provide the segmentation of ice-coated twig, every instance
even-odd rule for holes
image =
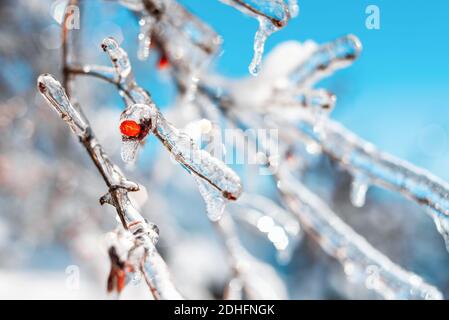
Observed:
[[[103,49],[109,56],[113,64],[116,75],[110,75],[110,69],[96,66],[79,67],[71,70],[77,74],[94,76],[107,81],[116,85],[124,98],[127,106],[121,115],[122,149],[122,158],[126,161],[132,161],[136,158],[137,149],[141,142],[151,133],[155,135],[172,155],[187,171],[195,176],[201,194],[206,201],[209,217],[213,220],[219,219],[222,214],[227,200],[236,200],[240,195],[242,188],[238,175],[221,161],[212,156],[209,152],[203,150],[184,132],[168,122],[153,102],[149,93],[138,85],[135,81],[127,54],[117,43],[113,38],[106,38],[101,45]]]
[[[258,0],[254,1],[242,0],[219,0],[222,2],[235,8],[243,13],[256,18],[263,18],[270,21],[271,24],[279,28],[285,26],[290,18],[296,16],[298,12],[298,7],[296,1],[273,0]]]
[[[144,249],[145,255],[143,261],[145,268],[145,276],[148,280],[148,284],[152,292],[159,293],[155,298],[169,299],[179,299],[181,296],[169,278],[166,264],[159,255],[155,247],[158,237],[157,227],[153,224],[147,222],[135,207],[128,196],[128,192],[137,191],[139,188],[137,184],[126,179],[119,167],[112,163],[95,137],[85,116],[71,104],[61,84],[52,76],[48,74],[43,74],[38,79],[38,89],[45,99],[69,126],[85,148],[104,180],[110,191],[99,200],[101,204],[107,203],[114,206],[124,228],[132,234],[137,244]]]
[[[318,91],[308,88],[324,77],[330,75],[336,70],[349,65],[359,56],[362,47],[359,40],[354,35],[349,35],[315,48],[308,56],[302,58],[298,65],[286,71],[286,75],[280,76],[275,82],[278,95],[274,95],[268,100],[252,108],[261,116],[269,116],[273,121],[274,126],[289,134],[296,134],[300,138],[289,142],[290,144],[302,141],[307,144],[316,146],[333,159],[343,165],[355,178],[351,198],[356,206],[363,206],[365,194],[370,184],[381,186],[400,193],[412,200],[429,208],[428,212],[435,220],[438,230],[443,236],[446,242],[446,246],[449,247],[449,185],[445,182],[429,173],[406,162],[378,150],[371,144],[360,138],[336,122],[329,119],[321,117],[321,121],[317,121],[316,111],[329,111],[333,108],[321,108],[335,103],[335,97],[327,95],[329,99],[316,99]],[[230,107],[238,108],[242,110],[244,106],[235,105],[232,99],[228,99],[226,103]],[[299,97],[291,98],[292,89]],[[204,87],[198,86],[205,92]]]
[[[314,125],[314,120],[309,114],[300,112],[294,107],[293,113],[288,112],[284,107],[281,113],[276,113],[280,123],[291,124],[306,137],[320,146],[323,152],[346,168],[355,178],[364,180],[365,186],[361,186],[366,190],[370,184],[386,188],[397,192],[430,210],[426,211],[434,218],[439,231],[443,236],[449,249],[449,184],[434,175],[405,161],[378,150],[374,145],[365,141],[338,123],[329,119],[325,123],[324,135],[318,135],[311,129]]]
[[[361,236],[354,231],[346,224],[319,198],[293,177],[289,171],[286,159],[278,166],[271,166],[269,162],[265,163],[267,167],[276,169],[273,173],[273,177],[288,209],[296,216],[307,233],[317,240],[325,252],[337,259],[343,266],[347,275],[357,280],[387,299],[442,299],[442,294],[434,287],[426,283],[416,274],[406,271],[392,262],[385,256],[374,248]],[[228,99],[221,97],[213,100],[219,109],[236,126],[244,130],[248,129],[246,121]],[[199,86],[200,91],[207,97],[213,97],[210,92],[206,92],[205,86]],[[259,146],[265,153],[265,159],[270,159],[270,155],[267,150],[259,141]],[[264,122],[258,121],[258,128],[264,127]],[[253,113],[250,118],[258,120]],[[284,141],[287,145],[291,141]],[[315,119],[311,114],[311,118]]]
[[[316,46],[309,56],[304,59],[300,59],[300,63],[289,70],[285,76],[277,80],[275,89],[278,94],[301,94],[304,89],[311,87],[316,83],[322,79],[329,76],[338,70],[346,67],[352,64],[359,56],[362,50],[362,45],[359,39],[353,35],[348,35],[320,46]]]
[[[362,237],[355,232],[347,225],[318,197],[311,192],[297,180],[285,169],[281,169],[276,176],[277,184],[285,203],[291,212],[296,214],[302,225],[315,239],[328,254],[336,258],[342,265],[347,276],[365,284],[367,288],[375,291],[386,299],[443,299],[442,294],[433,286],[428,284],[416,274],[404,270],[374,248]]]

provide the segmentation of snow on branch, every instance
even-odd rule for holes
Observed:
[[[158,239],[158,230],[155,225],[146,221],[135,207],[129,197],[127,192],[133,192],[139,189],[137,184],[126,179],[119,167],[112,163],[95,137],[86,118],[80,109],[75,108],[70,102],[61,84],[51,74],[44,74],[38,77],[38,89],[46,100],[68,125],[83,145],[100,173],[109,189],[108,193],[99,199],[101,204],[107,203],[114,206],[125,230],[131,235],[136,246],[143,249],[139,261],[145,268],[137,267],[133,270],[142,270],[150,288],[156,298],[167,299],[177,299],[182,298],[170,279],[166,264],[157,252],[155,245]],[[122,280],[118,279],[117,286],[117,292],[123,288]]]

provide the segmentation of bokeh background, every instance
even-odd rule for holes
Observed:
[[[76,140],[37,93],[34,82],[40,73],[49,72],[61,79],[61,48],[59,15],[55,2],[45,0],[11,1],[0,2],[0,298],[107,298],[105,283],[109,266],[104,234],[115,227],[114,210],[98,206],[98,199],[106,190],[99,176]],[[285,40],[326,42],[351,32],[360,38],[364,47],[362,55],[352,67],[338,72],[322,84],[338,95],[338,103],[332,117],[381,149],[427,169],[441,178],[449,180],[448,150],[449,144],[449,44],[447,40],[449,2],[443,0],[425,1],[385,0],[365,1],[299,0],[300,14],[284,29],[274,34],[266,43],[266,52]],[[180,288],[187,296],[197,298],[219,298],[228,273],[225,256],[204,213],[204,205],[191,178],[180,168],[172,164],[158,143],[149,141],[135,168],[125,172],[147,190],[138,196],[145,216],[158,224],[161,230],[160,248]],[[395,262],[417,273],[449,295],[449,256],[430,218],[423,213],[423,209],[395,194],[375,188],[369,191],[366,207],[360,209],[352,208],[348,199],[350,177],[333,167],[327,159],[318,159],[306,178],[308,185],[331,203],[331,207],[346,221]],[[138,82],[150,91],[155,101],[164,112],[169,112],[177,93],[168,73],[154,68],[159,56],[152,54],[147,62],[136,59],[138,21],[131,12],[112,1],[88,0],[81,6],[81,20],[79,61],[109,65],[99,45],[105,36],[114,36],[129,53]],[[296,244],[291,262],[280,263],[268,241],[242,227],[242,240],[254,255],[272,265],[288,285],[289,296],[293,299],[357,299],[378,297],[361,286],[348,282],[338,263],[325,255],[313,241],[305,237]],[[180,0],[189,10],[209,23],[224,39],[222,54],[215,60],[214,71],[231,78],[247,77],[257,22],[218,1]],[[115,89],[96,80],[83,79],[75,81],[76,95],[86,111],[99,138],[117,163],[121,163],[118,121],[123,104]],[[256,182],[254,174],[245,173],[242,178],[247,191],[266,194],[276,200],[272,186]],[[381,30],[367,30],[365,8],[371,4],[380,6]],[[123,298],[149,298],[144,286],[134,285],[125,290]],[[68,282],[74,266],[79,272],[80,285],[73,289]]]

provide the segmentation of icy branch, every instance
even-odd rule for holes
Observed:
[[[375,291],[387,299],[443,299],[442,295],[435,287],[428,284],[416,274],[406,271],[392,262],[385,256],[375,249],[362,237],[355,232],[341,220],[332,211],[322,200],[307,189],[287,171],[281,170],[276,178],[278,187],[289,209],[292,213],[296,214],[302,225],[315,239],[328,254],[336,258],[342,265],[347,276],[366,285],[366,287]]]
[[[359,56],[362,49],[362,46],[358,38],[353,35],[348,35],[317,48],[307,60],[291,72],[289,76],[292,83],[298,87],[310,86],[322,79],[330,75],[337,70],[348,66]]]
[[[395,191],[416,202],[428,208],[428,212],[435,221],[439,231],[443,236],[449,248],[449,185],[445,182],[425,170],[378,150],[371,144],[365,141],[335,121],[327,119],[323,134],[317,134],[311,129],[314,125],[314,119],[306,113],[300,113],[294,107],[293,113],[286,112],[284,107],[282,113],[280,122],[293,124],[302,134],[313,142],[318,143],[324,153],[334,160],[338,162],[354,176],[356,185],[363,181],[361,186],[365,194],[370,184],[380,186]]]
[[[289,210],[297,217],[305,231],[314,237],[327,253],[342,263],[347,274],[360,282],[364,283],[368,288],[376,291],[385,298],[394,299],[441,299],[442,295],[436,288],[426,283],[418,276],[404,270],[392,262],[369,244],[366,240],[355,232],[334,213],[327,206],[322,200],[307,189],[296,179],[292,178],[287,162],[284,158],[282,163],[278,166],[272,167],[269,162],[264,165],[281,171],[273,171],[276,183]],[[254,121],[251,126],[260,128],[265,126],[264,122],[256,114],[252,113],[246,118],[232,104],[233,102],[225,97],[215,97],[202,84],[199,88],[204,97],[209,97],[228,118],[233,123],[245,131],[249,127],[245,124],[248,118]],[[266,153],[265,158],[270,160],[270,154]],[[287,144],[292,143],[288,140],[281,143]],[[310,116],[315,125],[315,117]],[[285,128],[281,122],[279,128]],[[286,118],[290,117],[283,113]]]
[[[219,0],[222,2],[235,8],[243,13],[256,18],[263,18],[269,20],[271,24],[279,28],[285,26],[290,18],[296,16],[298,13],[298,8],[297,1],[273,0]]]
[[[127,53],[121,48],[113,38],[106,38],[101,46],[111,59],[114,72],[108,67],[94,66],[75,67],[70,70],[75,74],[94,76],[117,86],[127,105],[121,116],[120,127],[122,135],[122,159],[127,162],[132,162],[136,159],[138,148],[151,132],[155,135],[172,155],[174,159],[178,162],[191,174],[195,176],[201,194],[205,200],[209,217],[213,220],[219,219],[223,212],[227,200],[236,200],[240,195],[242,188],[238,175],[221,161],[215,158],[208,152],[202,149],[184,132],[167,121],[152,100],[150,94],[136,83]]]
[[[128,196],[128,192],[137,191],[138,185],[128,180],[117,166],[112,163],[95,137],[89,125],[87,120],[83,115],[81,111],[72,106],[63,88],[57,80],[52,76],[48,74],[43,74],[38,79],[38,89],[47,101],[69,126],[78,137],[102,176],[109,189],[108,193],[99,200],[101,204],[107,203],[115,207],[124,228],[132,234],[137,245],[143,248],[145,253],[142,263],[146,266],[146,275],[151,291],[159,293],[155,298],[174,299],[182,298],[170,280],[166,265],[157,252],[155,247],[158,237],[157,227],[145,220],[134,206],[132,202]]]

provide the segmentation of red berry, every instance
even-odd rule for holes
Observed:
[[[169,65],[169,61],[166,55],[162,55],[160,58],[158,65],[159,70],[160,69],[164,69],[168,67]]]
[[[132,120],[126,120],[120,123],[120,132],[124,135],[130,137],[136,137],[140,134],[141,130],[141,126],[136,122]]]
[[[116,275],[117,283],[117,289],[118,293],[119,293],[124,289],[126,281],[126,273],[122,270],[118,270]]]

